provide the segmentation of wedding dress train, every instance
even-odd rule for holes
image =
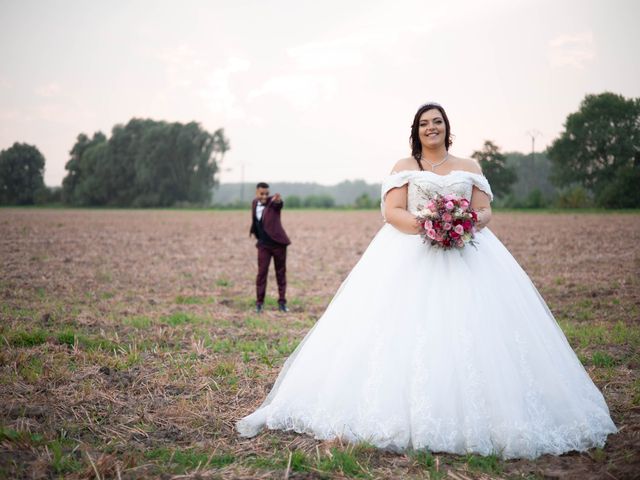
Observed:
[[[411,448],[454,453],[496,454],[504,458],[533,458],[546,453],[555,454],[604,446],[607,435],[617,431],[602,395],[585,370],[531,280],[491,230],[485,227],[476,234],[477,246],[444,251],[423,243],[420,235],[407,235],[386,222],[340,287],[322,316],[286,361],[270,393],[258,409],[237,423],[238,432],[246,438],[257,434],[262,428],[292,430],[322,439],[341,438],[351,442],[366,441],[378,447],[398,451]],[[386,178],[382,187],[383,212],[385,194],[392,188],[408,184],[408,210],[413,212],[434,193],[454,193],[470,199],[473,185],[492,196],[486,177],[465,171],[454,171],[444,177],[428,171],[401,171]]]

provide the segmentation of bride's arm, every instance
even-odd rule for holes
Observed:
[[[420,230],[417,218],[407,211],[407,198],[408,188],[406,184],[404,186],[393,188],[386,193],[384,214],[386,221],[402,232],[409,234],[418,234]]]
[[[476,225],[476,229],[482,229],[491,221],[492,211],[490,204],[490,199],[488,195],[477,187],[475,185],[473,188],[471,202],[471,207],[476,211],[478,218]]]
[[[490,196],[478,187],[474,185],[472,190],[471,203],[471,207],[476,211],[478,218],[476,225],[476,229],[480,230],[486,226],[490,221],[492,216],[492,210],[490,204],[491,200]],[[473,173],[484,176],[479,163],[473,159],[467,159],[467,168]]]

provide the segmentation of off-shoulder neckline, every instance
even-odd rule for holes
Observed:
[[[414,172],[415,173],[428,173],[434,175],[438,177],[442,177],[444,178],[454,173],[463,172],[461,173],[466,173],[479,176],[485,178],[483,174],[481,174],[465,170],[458,169],[454,169],[444,175],[440,174],[427,170],[421,170],[405,169],[407,170],[394,171],[389,175],[394,175],[404,173]]]

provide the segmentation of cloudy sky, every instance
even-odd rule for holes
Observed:
[[[446,107],[455,137],[452,154],[468,156],[490,138],[505,150],[531,151],[530,130],[540,131],[535,149],[542,149],[558,135],[568,114],[576,110],[585,94],[611,91],[629,97],[640,97],[640,27],[640,2],[634,0],[436,1],[257,0],[161,1],[0,0],[0,150],[18,141],[36,145],[46,157],[46,184],[60,185],[68,153],[79,133],[109,132],[114,125],[139,117],[185,122],[196,120],[210,131],[223,127],[232,144],[221,173],[221,182],[246,181],[315,181],[329,185],[348,178],[379,182],[397,159],[408,155],[409,126],[418,105],[434,99]]]

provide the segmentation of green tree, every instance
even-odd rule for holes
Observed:
[[[534,209],[546,207],[548,203],[544,197],[540,189],[536,188],[531,191],[527,196],[526,200],[524,204],[525,208],[534,208]]]
[[[301,208],[302,206],[302,202],[300,197],[296,195],[288,195],[285,199],[286,206],[289,208]]]
[[[569,186],[577,183],[595,194],[596,201],[603,206],[611,205],[616,192],[608,187],[614,183],[616,188],[626,191],[637,189],[637,180],[640,167],[640,99],[634,98],[629,99],[613,93],[607,92],[597,95],[587,95],[583,100],[578,111],[569,115],[564,124],[565,129],[546,151],[552,161],[552,180],[559,186]],[[640,206],[639,202],[632,206]]]
[[[551,168],[551,160],[542,152],[538,152],[533,155],[530,153],[513,152],[505,152],[506,160],[506,164],[515,171],[517,180],[512,186],[510,194],[505,199],[504,206],[508,207],[523,208],[538,208],[537,205],[544,207],[554,199],[557,193],[557,188],[549,179]]]
[[[490,184],[493,194],[497,197],[502,197],[510,193],[513,184],[517,181],[517,177],[513,168],[508,166],[506,162],[506,157],[492,141],[487,140],[484,143],[482,150],[473,152],[472,157],[479,162],[483,172]]]
[[[185,124],[134,118],[125,125],[115,125],[108,140],[100,131],[91,139],[81,133],[71,151],[71,157],[66,166],[68,173],[63,182],[64,199],[68,203],[79,205],[138,206],[142,207],[169,206],[184,203],[205,204],[210,202],[218,166],[229,149],[229,142],[221,128],[212,134],[206,131],[196,122]]]
[[[574,184],[563,189],[561,189],[555,202],[557,207],[562,208],[569,208],[573,209],[578,208],[587,208],[592,206],[592,200],[589,192],[581,185]]]
[[[331,208],[335,206],[335,201],[333,197],[329,195],[323,194],[317,195],[310,195],[306,197],[303,202],[303,206],[306,208]]]
[[[43,194],[45,187],[43,178],[45,163],[44,157],[36,147],[25,143],[16,142],[9,148],[0,152],[0,204],[26,205],[35,203],[37,198]]]
[[[70,158],[66,163],[65,168],[68,172],[62,183],[62,198],[65,203],[77,205],[91,205],[90,198],[86,198],[85,192],[91,193],[91,186],[86,183],[96,177],[94,156],[90,151],[104,144],[107,140],[105,135],[101,132],[96,132],[91,139],[87,135],[83,134],[78,135],[75,143],[70,152]]]
[[[640,168],[629,166],[624,166],[617,170],[614,177],[611,182],[607,183],[597,194],[596,201],[599,205],[609,208],[636,208],[640,206]]]
[[[356,209],[371,209],[376,207],[376,204],[366,192],[356,198],[354,205]]]

